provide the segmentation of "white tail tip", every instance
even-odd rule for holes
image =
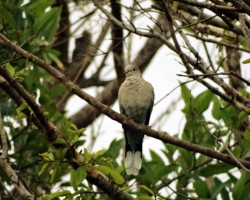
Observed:
[[[139,151],[133,152],[130,151],[126,152],[125,162],[125,166],[127,175],[132,175],[130,174],[137,175],[138,175],[140,169],[142,165],[141,152]]]

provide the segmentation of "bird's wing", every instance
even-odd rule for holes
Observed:
[[[147,113],[145,124],[146,125],[148,125],[150,120],[151,114],[153,109],[154,101],[154,92],[153,90],[153,95],[151,101],[151,105],[150,105],[148,110]],[[151,84],[150,86],[152,87]]]
[[[153,107],[153,103],[148,110],[146,118],[145,125],[149,125],[149,123],[152,111]]]

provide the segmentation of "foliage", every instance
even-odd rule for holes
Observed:
[[[93,143],[99,133],[93,133],[92,137],[86,136],[86,130],[90,130],[89,124],[97,126],[92,118],[93,114],[86,105],[86,110],[75,118],[69,118],[64,111],[66,103],[72,95],[70,90],[54,77],[32,61],[21,56],[12,49],[6,48],[0,38],[0,63],[8,72],[15,82],[19,83],[31,95],[42,110],[48,121],[58,127],[61,137],[52,142],[48,139],[46,131],[34,118],[34,111],[31,107],[6,80],[0,77],[0,83],[1,91],[0,95],[1,115],[8,142],[8,162],[11,168],[15,171],[31,193],[46,200],[59,199],[107,199],[114,194],[97,183],[91,181],[90,177],[99,181],[98,174],[107,178],[108,183],[139,199],[219,199],[250,199],[250,193],[249,187],[250,173],[246,169],[240,170],[235,166],[206,156],[175,145],[164,143],[160,153],[150,149],[150,158],[143,158],[143,165],[139,175],[135,177],[126,175],[121,161],[123,145],[123,140],[113,139],[108,148],[93,152],[87,148],[87,144]],[[169,1],[175,19],[184,18],[178,22],[183,24],[183,31],[193,37],[200,38],[196,31],[200,31],[202,38],[206,34],[220,39],[215,45],[219,54],[214,58],[207,55],[208,59],[203,61],[209,63],[209,70],[217,64],[220,71],[213,70],[215,76],[206,69],[200,70],[198,65],[203,62],[198,56],[195,70],[205,74],[186,74],[188,78],[192,78],[195,82],[203,84],[206,88],[198,94],[192,90],[190,85],[180,81],[179,90],[181,95],[182,111],[184,118],[184,125],[178,133],[171,133],[172,136],[226,154],[233,154],[235,159],[249,159],[250,151],[250,137],[248,113],[249,105],[243,104],[249,100],[248,82],[238,73],[226,70],[221,62],[225,59],[223,51],[231,46],[224,46],[223,42],[231,44],[228,34],[229,30],[223,26],[224,35],[219,32],[213,33],[214,29],[208,30],[209,26],[193,28],[187,20],[190,12],[195,15],[196,7],[188,4],[192,12],[184,8],[181,1]],[[26,1],[20,0],[0,1],[0,32],[19,46],[50,64],[60,71],[64,71],[72,80],[80,74],[84,82],[77,78],[74,82],[82,88],[92,86],[96,88],[100,86],[108,88],[111,81],[102,76],[109,54],[102,55],[102,65],[94,71],[90,78],[85,74],[85,70],[94,62],[99,63],[98,56],[94,57],[97,53],[90,46],[95,46],[92,41],[86,41],[87,32],[83,31],[82,38],[75,39],[68,33],[70,25],[65,22],[65,18],[70,18],[70,14],[65,11],[65,5],[61,1],[47,0]],[[92,1],[71,1],[68,8],[72,5],[84,13],[81,26],[85,29],[89,28],[95,19],[90,18],[95,11]],[[1,181],[0,196],[11,198],[9,193],[17,199],[21,197],[17,194],[16,185],[4,170],[0,168]],[[153,21],[157,21],[151,15],[155,10],[163,12],[157,3],[149,1],[153,11],[140,10]],[[72,54],[72,62],[69,58],[72,50],[69,46],[66,50],[68,54],[64,54],[65,47],[62,43],[72,38],[76,40],[75,48]],[[248,51],[247,41],[241,41],[244,33],[240,33],[238,44],[232,44],[237,51],[240,45]],[[117,91],[113,85],[113,91],[107,92],[111,100],[102,102],[112,105],[115,101]],[[74,120],[80,117],[92,119],[80,127]],[[87,46],[77,55],[77,40]],[[1,157],[5,151],[3,137],[1,132]],[[230,81],[224,81],[219,77],[220,73],[229,77]],[[140,38],[146,36],[153,40],[153,35],[141,34]],[[223,4],[230,12],[233,5]],[[80,55],[85,55],[87,51],[90,55],[78,60]],[[211,77],[212,84],[205,82],[207,77]],[[110,8],[108,2],[103,2],[103,7]],[[115,57],[114,62],[115,69],[119,65]],[[139,54],[140,62],[145,61],[144,57]],[[250,59],[245,59],[242,64],[248,64]],[[150,28],[147,33],[154,34],[154,30]],[[234,19],[227,17],[230,23],[234,23]],[[157,29],[165,31],[163,27],[157,25]],[[127,26],[120,28],[132,32]],[[140,4],[135,2],[134,8],[138,8]],[[206,40],[199,39],[200,43],[205,44]],[[128,46],[126,54],[132,54]],[[139,10],[131,8],[131,13]],[[140,34],[140,29],[137,30],[133,33]],[[247,14],[246,24],[250,22]],[[73,150],[77,150],[78,153],[76,157]],[[71,7],[68,12],[75,12]],[[89,12],[89,8],[93,9],[93,13]],[[218,89],[212,85],[217,83]],[[217,22],[218,26],[224,21]],[[125,5],[123,9],[130,9]],[[238,80],[232,79],[239,76]],[[103,35],[102,41],[106,40]],[[195,59],[193,54],[190,58]],[[118,46],[114,45],[111,49]]]

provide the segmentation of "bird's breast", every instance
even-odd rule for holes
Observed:
[[[141,123],[144,123],[147,115],[148,110],[152,104],[153,103],[154,95],[153,89],[151,85],[145,81],[142,81],[131,80],[124,82],[120,89],[119,93],[119,102],[122,106],[126,112],[126,115],[131,118]]]

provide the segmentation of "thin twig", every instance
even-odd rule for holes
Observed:
[[[250,81],[247,80],[243,78],[234,72],[219,72],[221,73],[205,74],[196,74],[192,75],[176,74],[179,76],[187,77],[192,78],[199,77],[206,78],[210,76],[217,76],[222,75],[233,76],[237,78],[249,86],[250,86]]]
[[[2,157],[5,159],[9,158],[8,157],[8,142],[6,133],[4,129],[2,116],[1,113],[1,108],[0,111],[0,132],[2,147]]]

